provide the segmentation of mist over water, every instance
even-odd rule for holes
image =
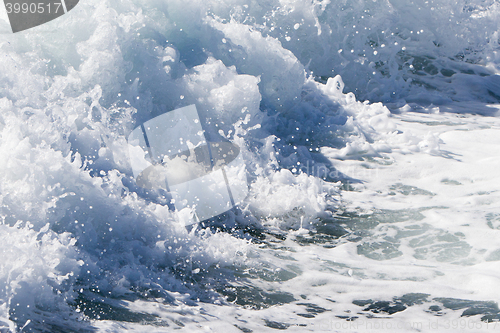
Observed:
[[[69,13],[41,26],[12,35],[5,12],[0,13],[0,170],[0,332],[168,331],[172,330],[245,332],[282,329],[296,332],[341,329],[344,323],[357,323],[351,330],[369,330],[372,320],[390,330],[412,330],[411,322],[422,324],[424,330],[445,329],[463,316],[483,331],[500,319],[498,307],[499,247],[498,165],[500,81],[500,4],[496,1],[194,1],[107,1],[82,0]],[[205,132],[209,139],[221,136],[239,146],[248,171],[249,195],[239,207],[193,228],[185,228],[190,216],[173,212],[168,191],[143,189],[136,184],[129,160],[127,137],[140,124],[166,112],[195,103],[201,117],[213,126]]]

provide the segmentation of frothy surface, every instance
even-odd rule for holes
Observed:
[[[370,2],[290,1],[81,1],[68,15],[18,34],[9,33],[7,22],[0,21],[0,230],[0,327],[13,331],[134,331],[163,332],[167,330],[244,332],[280,329],[291,331],[370,331],[377,322],[389,331],[434,330],[459,329],[463,318],[478,331],[491,329],[500,316],[497,303],[500,253],[497,240],[499,227],[498,198],[498,104],[500,97],[498,3],[493,1],[374,1]],[[189,216],[175,215],[169,208],[170,194],[160,191],[148,191],[136,186],[129,160],[126,136],[139,124],[167,111],[192,104],[214,125],[206,137],[222,135],[239,146],[249,172],[250,194],[241,208],[189,231],[184,225]]]

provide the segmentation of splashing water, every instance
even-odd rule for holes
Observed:
[[[246,332],[279,329],[294,331],[371,331],[375,322],[389,331],[464,329],[488,330],[500,319],[497,302],[500,252],[496,240],[500,228],[498,200],[498,104],[500,100],[499,1],[321,1],[267,0],[261,1],[85,0],[61,18],[13,35],[4,11],[0,20],[0,251],[0,331],[51,332],[135,331],[164,332],[169,330]],[[135,181],[128,154],[127,137],[135,127],[163,113],[192,103],[214,126],[206,135],[220,135],[239,146],[248,171],[249,195],[238,208],[191,229],[185,227],[187,217],[172,211],[168,191],[142,189]]]

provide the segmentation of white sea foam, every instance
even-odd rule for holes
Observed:
[[[0,20],[0,251],[0,331],[86,331],[162,331],[178,328],[189,332],[287,329],[291,331],[344,330],[369,331],[373,321],[410,331],[412,322],[445,329],[466,310],[498,320],[500,316],[489,302],[498,299],[498,200],[498,104],[500,97],[499,7],[496,1],[372,1],[368,2],[271,0],[261,1],[148,1],[82,0],[70,13],[39,27],[12,35]],[[206,129],[207,139],[223,136],[240,146],[247,167],[250,193],[239,209],[191,230],[184,228],[190,214],[173,215],[167,191],[146,191],[135,184],[126,139],[134,127],[165,112],[194,103],[211,128]],[[403,305],[408,309],[390,316],[376,300]],[[430,295],[413,302],[398,299],[411,292]],[[490,328],[478,316],[464,317],[482,330]],[[454,307],[441,298],[471,299]],[[377,312],[395,319],[368,319]],[[344,323],[358,323],[344,329]]]

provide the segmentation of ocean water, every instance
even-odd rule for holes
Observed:
[[[82,0],[70,13],[41,26],[12,35],[3,6],[0,12],[0,318],[0,332],[271,332],[283,330],[293,332],[476,332],[500,330],[500,149],[500,2],[493,0],[371,0],[367,1],[301,0],[147,0]],[[186,229],[186,217],[171,210],[169,192],[143,189],[136,184],[129,161],[127,137],[136,126],[163,113],[192,104],[214,122],[214,132],[239,146],[246,165],[249,195],[235,210]]]

